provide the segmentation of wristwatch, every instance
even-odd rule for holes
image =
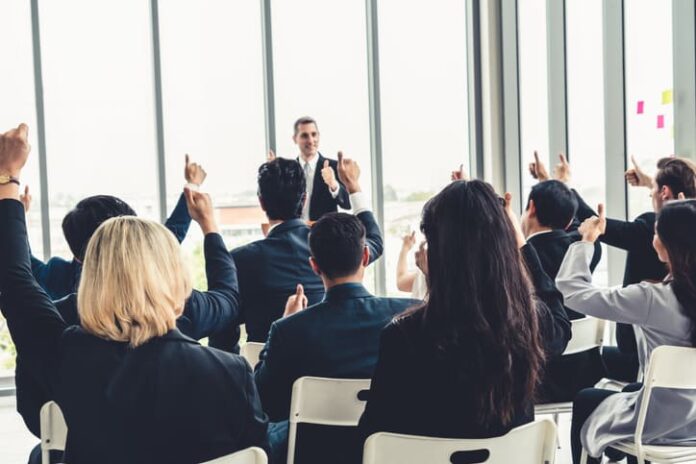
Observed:
[[[0,185],[5,185],[10,183],[14,183],[18,185],[20,185],[20,183],[19,179],[5,174],[0,174]]]

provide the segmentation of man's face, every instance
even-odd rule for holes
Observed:
[[[293,138],[294,142],[298,145],[303,158],[307,159],[312,157],[317,154],[320,136],[317,127],[313,122],[299,125],[297,133]]]

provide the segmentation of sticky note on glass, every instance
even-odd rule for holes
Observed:
[[[644,101],[638,101],[637,104],[637,114],[643,114],[644,112]]]
[[[673,92],[670,88],[669,90],[664,90],[662,93],[662,103],[663,105],[672,103],[673,101]]]
[[[664,115],[658,115],[657,118],[657,128],[660,129],[664,128]]]

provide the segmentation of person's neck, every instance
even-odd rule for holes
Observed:
[[[318,156],[318,152],[316,152],[313,154],[309,155],[305,155],[305,154],[301,152],[300,154],[300,158],[305,162],[308,163],[312,163]]]
[[[282,220],[273,220],[269,219],[269,227],[271,228],[280,224],[284,223],[286,221]]]
[[[349,283],[353,283],[362,284],[363,282],[363,276],[355,274],[350,276],[342,277],[333,279],[329,279],[323,276],[322,277],[323,282],[326,290],[327,291],[336,286]]]
[[[525,238],[529,238],[531,236],[538,233],[544,232],[548,232],[553,230],[553,228],[541,225],[537,223],[535,224],[529,224],[527,228]]]

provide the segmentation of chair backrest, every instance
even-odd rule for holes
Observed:
[[[602,346],[604,334],[605,320],[589,317],[583,318],[571,321],[572,337],[567,346],[563,354],[569,355],[586,351],[594,348]]]
[[[268,459],[266,453],[261,448],[255,447],[251,447],[246,449],[203,463],[201,464],[268,464]]]
[[[652,351],[644,379],[644,389],[634,439],[639,456],[643,453],[642,440],[642,435],[651,395],[653,388],[688,389],[696,389],[696,352],[696,348],[671,346],[658,346]]]
[[[63,414],[57,403],[50,401],[43,405],[40,411],[40,430],[41,438],[42,460],[43,464],[50,464],[49,454],[50,450],[65,450],[68,429]]]
[[[484,439],[455,439],[423,437],[382,432],[371,435],[364,444],[363,464],[397,463],[402,464],[448,464],[460,462],[495,464],[553,464],[556,450],[556,425],[548,418],[518,427],[500,437]]]
[[[297,426],[301,423],[332,426],[356,427],[364,409],[367,393],[370,387],[370,379],[339,379],[312,377],[302,377],[294,382],[292,393],[289,422],[288,455],[288,464],[294,464],[295,449],[297,442]]]
[[[247,342],[241,346],[240,351],[240,355],[244,357],[248,361],[253,369],[258,362],[260,354],[263,349],[266,345],[264,343],[252,342]]]

